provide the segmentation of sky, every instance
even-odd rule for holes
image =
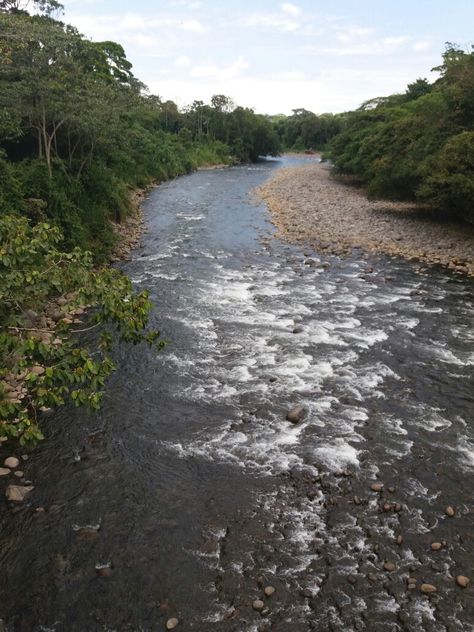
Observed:
[[[147,85],[151,93],[176,102],[181,109],[195,100],[209,101],[213,94],[227,95],[237,104],[265,114],[291,114],[291,109],[302,108],[318,113],[352,110],[368,99],[403,91],[409,83],[420,77],[435,78],[430,69],[439,64],[447,40],[468,49],[474,42],[474,0],[368,0],[296,0],[289,2],[262,0],[237,0],[230,2],[211,0],[62,0],[65,10],[64,21],[77,27],[81,33],[96,41],[113,40],[122,44],[138,78]]]

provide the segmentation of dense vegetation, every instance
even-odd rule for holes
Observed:
[[[173,103],[148,94],[143,84],[135,78],[122,46],[113,42],[92,42],[84,38],[73,28],[44,15],[31,16],[19,10],[17,1],[14,8],[0,13],[0,213],[17,212],[37,221],[46,219],[60,225],[68,247],[79,245],[88,247],[98,254],[109,253],[113,239],[109,219],[120,221],[129,210],[129,189],[186,172],[203,163],[256,160],[259,154],[278,152],[277,138],[269,121],[251,110],[233,106],[227,97],[215,96],[209,106],[196,101],[182,114]]]
[[[318,115],[303,108],[294,109],[291,116],[278,115],[271,117],[273,123],[282,149],[288,151],[319,150],[325,149],[332,138],[342,131],[344,115],[338,114],[324,114]]]
[[[72,399],[76,404],[99,405],[104,380],[114,368],[110,353],[114,327],[120,339],[130,343],[146,342],[159,347],[158,333],[146,329],[151,304],[146,294],[135,294],[128,279],[117,270],[95,267],[109,257],[114,245],[113,221],[120,222],[130,210],[130,193],[139,186],[188,172],[199,165],[254,160],[260,155],[278,152],[278,138],[269,120],[247,108],[235,107],[227,97],[217,94],[209,105],[197,101],[181,113],[174,103],[149,94],[134,74],[122,46],[113,42],[91,42],[75,29],[54,18],[62,8],[55,0],[0,0],[0,438],[15,437],[23,443],[41,438],[40,420],[43,413]],[[91,340],[83,336],[101,326]],[[29,15],[25,8],[35,8],[35,15]]]
[[[370,196],[414,200],[474,222],[474,52],[466,52],[448,43],[441,65],[434,69],[440,77],[431,84],[424,78],[409,85],[405,93],[374,99],[365,103],[356,111],[345,115],[343,131],[333,139],[329,154],[339,172],[352,175],[366,187]]]

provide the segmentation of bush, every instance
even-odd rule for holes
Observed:
[[[77,405],[99,406],[105,379],[115,369],[110,354],[112,339],[109,331],[101,326],[107,322],[114,326],[121,340],[135,344],[143,341],[160,349],[159,332],[147,332],[146,327],[151,306],[147,293],[134,293],[130,280],[118,270],[109,268],[97,270],[93,266],[92,255],[77,248],[66,253],[57,248],[63,237],[59,230],[46,222],[32,226],[26,218],[9,215],[0,219],[0,436],[17,438],[22,445],[42,438],[39,422],[43,411],[60,406],[71,400]],[[80,333],[98,328],[99,339],[89,348],[82,340]]]

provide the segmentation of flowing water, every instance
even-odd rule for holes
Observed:
[[[350,259],[315,253],[277,241],[267,210],[249,193],[279,167],[296,161],[288,159],[192,174],[155,188],[145,203],[147,234],[125,269],[139,289],[148,289],[156,305],[151,321],[170,342],[161,353],[142,347],[122,347],[116,352],[120,368],[109,382],[102,412],[95,414],[66,409],[47,420],[48,439],[22,467],[36,488],[20,508],[1,506],[0,614],[10,632],[161,631],[170,617],[179,618],[178,630],[237,632],[288,631],[474,631],[474,587],[459,588],[453,579],[460,574],[474,578],[473,488],[474,484],[473,371],[474,363],[473,282],[446,272],[387,257],[368,257],[356,252]],[[308,410],[300,424],[286,422],[286,412],[297,404]],[[419,590],[422,583],[434,584],[438,592],[428,597]],[[262,613],[251,608],[257,597],[266,603]],[[272,597],[262,597],[263,586],[275,587]],[[382,493],[370,490],[374,481],[385,484]],[[448,504],[455,508],[454,518],[444,514]],[[444,544],[439,552],[431,549],[433,541]],[[416,587],[408,589],[407,578],[417,579]]]

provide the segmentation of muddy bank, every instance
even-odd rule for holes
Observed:
[[[353,248],[361,248],[370,252],[377,252],[444,265],[459,273],[474,275],[474,227],[436,219],[428,210],[406,203],[375,200],[369,201],[362,190],[335,179],[327,165],[316,163],[282,169],[274,173],[273,178],[258,190],[258,194],[267,202],[280,235],[292,242],[306,242],[319,250],[323,249],[338,254],[350,253]]]

